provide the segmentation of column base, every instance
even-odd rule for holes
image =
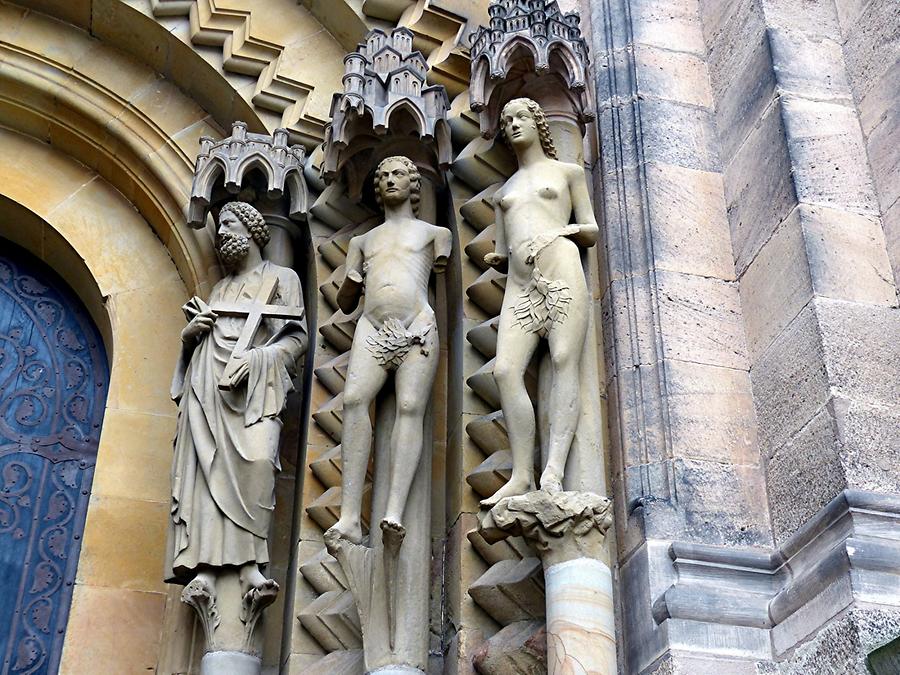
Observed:
[[[261,675],[261,658],[244,653],[235,651],[218,651],[206,653],[203,657],[201,663],[201,675]]]

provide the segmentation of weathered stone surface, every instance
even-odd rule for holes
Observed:
[[[737,368],[748,368],[746,344],[741,318],[738,290],[735,284],[699,276],[659,271],[656,276],[661,330],[664,336],[663,351],[665,358]]]
[[[889,259],[891,263],[895,285],[900,285],[900,199],[883,215],[883,226],[887,249]]]
[[[842,33],[845,38],[854,31],[856,23],[860,16],[871,0],[842,0],[835,3],[835,7],[838,17]]]
[[[779,90],[808,98],[852,100],[849,83],[846,73],[839,37],[829,37],[819,34],[810,34],[806,29],[816,29],[817,25],[809,20],[792,24],[786,21],[785,27],[769,28],[768,35],[772,61]],[[804,30],[791,30],[791,27],[802,27]]]
[[[764,246],[741,278],[740,289],[750,351],[756,359],[814,295],[890,306],[896,304],[896,293],[884,245],[882,229],[876,218],[821,206],[810,206],[802,204],[795,208]]]
[[[810,36],[821,37],[828,37],[836,40],[840,39],[840,29],[835,5],[841,4],[844,0],[833,3],[798,3],[791,0],[762,0],[766,20],[769,28],[788,29]]]
[[[689,53],[704,57],[706,50],[702,33],[702,27],[696,0],[643,0],[631,8],[633,36],[635,42],[659,47],[670,50]],[[598,4],[590,3],[591,7],[600,8]],[[595,20],[593,26],[604,25]]]
[[[707,461],[685,460],[676,460],[671,463],[672,476],[675,483],[680,520],[683,524],[683,531],[671,536],[697,542],[735,546],[754,546],[771,544],[771,538],[768,525],[768,505],[763,474],[759,466],[733,465]]]
[[[829,374],[825,365],[818,321],[813,304],[808,304],[755,362],[751,374],[759,424],[760,449],[763,457],[769,456],[807,423],[827,401],[829,396]]]
[[[766,473],[773,529],[777,540],[781,541],[792,534],[847,486],[841,464],[836,424],[831,405],[826,405],[789,441],[780,447],[768,461]]]
[[[545,612],[543,586],[543,574],[540,562],[537,558],[526,558],[519,560],[504,560],[495,564],[484,574],[468,587],[468,594],[485,612],[501,625],[543,617]]]
[[[800,646],[784,663],[760,665],[760,675],[806,675],[810,673],[840,673],[848,675],[871,675],[865,663],[867,655],[876,648],[900,634],[900,612],[871,608],[852,610],[840,615],[811,640]]]
[[[816,301],[831,387],[835,394],[850,399],[857,399],[875,404],[896,405],[900,398],[900,341],[896,340],[900,332],[900,309],[821,299]]]
[[[729,660],[718,658],[705,658],[682,653],[669,653],[641,673],[641,675],[724,675],[759,675],[754,663],[748,661]]]
[[[643,133],[644,153],[646,160],[677,165],[704,171],[717,171],[720,165],[719,161],[715,123],[712,113],[708,110],[663,99],[645,98],[640,105],[640,116]]]
[[[781,115],[781,103],[776,101],[767,110],[743,144],[726,166],[724,173],[726,198],[733,243],[736,272],[740,276],[781,221],[785,219],[797,201],[791,174],[793,166],[785,136],[785,130]]]
[[[711,109],[713,103],[705,60],[692,54],[640,45],[635,45],[634,62],[639,90],[641,94]]]
[[[547,670],[546,657],[547,644],[543,621],[522,621],[507,626],[490,638],[478,649],[473,658],[473,663],[477,671],[482,675],[508,675],[512,673],[519,675],[543,675]]]
[[[844,56],[854,95],[857,101],[862,100],[878,85],[880,75],[891,67],[896,67],[896,42],[900,25],[897,15],[897,7],[895,3],[871,1],[866,7],[852,28],[846,34],[846,40],[844,44]]]
[[[836,299],[880,305],[897,306],[896,286],[893,282],[886,250],[883,231],[877,218],[822,206],[812,206],[800,205],[799,209],[813,285],[816,295]]]
[[[754,361],[758,360],[764,350],[810,300],[813,292],[802,227],[800,223],[801,212],[798,206],[776,230],[743,273],[739,285],[749,351]]]
[[[749,374],[735,369],[668,360],[665,365],[668,414],[673,455],[680,458],[710,460],[736,464],[756,464],[758,460],[756,419]]]
[[[896,178],[900,171],[900,148],[895,141],[900,130],[900,111],[895,107],[886,112],[880,123],[868,134],[866,145],[873,178],[878,194],[879,201],[882,209],[886,209],[897,202],[900,197],[900,182]],[[891,92],[892,97],[896,97],[900,89],[900,85]]]
[[[843,105],[783,96],[782,102],[785,127],[792,164],[793,179],[799,201],[814,204],[825,204],[861,213],[878,213],[878,208],[870,175],[866,168],[866,153],[856,113],[853,108]]]
[[[842,450],[841,458],[848,486],[857,489],[888,493],[900,493],[900,473],[896,470],[900,461],[900,406],[890,405],[867,404],[859,401],[848,402],[842,399],[835,399],[834,408],[839,414],[836,421]]]
[[[868,137],[874,129],[886,119],[891,119],[891,125],[896,127],[898,117],[900,113],[895,104],[897,93],[900,89],[900,60],[880,76],[876,86],[864,97],[856,102],[860,118],[860,123],[864,135]]]
[[[648,163],[645,168],[647,180],[647,193],[655,267],[658,269],[734,280],[734,267],[731,255],[730,234],[723,194],[723,179],[720,173],[694,170],[668,164]]]
[[[715,101],[716,120],[721,144],[721,155],[725,161],[734,156],[745,142],[757,123],[771,105],[775,94],[777,85],[770,47],[766,34],[754,36],[755,43],[728,43],[727,49],[736,51],[734,56],[717,65],[714,58],[710,65],[710,73]],[[740,63],[732,63],[731,58],[743,57]],[[740,68],[732,73],[731,68]],[[725,69],[718,72],[717,67]]]
[[[708,49],[709,77],[715,104],[723,160],[732,157],[771,101],[775,82],[760,3],[746,0],[739,2],[700,1],[705,38]]]

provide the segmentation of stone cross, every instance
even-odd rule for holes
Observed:
[[[249,303],[245,302],[228,303],[222,302],[216,303],[210,308],[218,315],[241,317],[246,317],[246,321],[242,329],[228,362],[218,383],[219,389],[230,390],[234,387],[233,377],[238,364],[238,360],[248,349],[263,319],[267,318],[290,319],[301,320],[305,311],[301,308],[270,304],[276,292],[277,280],[273,277],[264,280],[255,300]]]

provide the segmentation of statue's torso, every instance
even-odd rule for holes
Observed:
[[[535,237],[560,230],[569,224],[572,208],[569,185],[564,164],[551,160],[525,170],[518,170],[495,196],[495,200],[501,210],[508,251],[510,272],[514,279],[522,283],[530,277],[531,267],[526,261],[529,251],[528,245]],[[578,263],[578,248],[571,240],[561,237],[546,247],[541,256],[541,267],[549,272]]]
[[[365,234],[361,243],[365,270],[365,292],[364,313],[376,325],[381,325],[389,318],[395,318],[407,328],[424,309],[428,308],[428,284],[434,260],[434,241],[437,228],[423,221],[415,220],[401,226],[397,223],[385,223]]]

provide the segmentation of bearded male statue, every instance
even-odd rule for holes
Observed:
[[[227,274],[213,287],[208,304],[196,296],[183,307],[189,322],[182,332],[183,352],[172,384],[172,398],[179,404],[173,466],[166,581],[187,585],[181,598],[207,614],[205,626],[210,649],[219,618],[216,606],[219,583],[226,572],[239,579],[242,608],[241,621],[248,625],[250,614],[273,600],[279,587],[262,572],[269,559],[267,542],[274,508],[275,477],[280,468],[278,453],[282,412],[307,341],[302,319],[301,286],[296,272],[263,259],[261,253],[269,238],[268,226],[259,212],[246,202],[229,202],[220,211],[216,246]]]

